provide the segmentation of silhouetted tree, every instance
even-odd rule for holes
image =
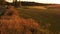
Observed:
[[[21,1],[19,0],[19,3],[17,0],[13,0],[13,3],[15,7],[21,7]]]
[[[21,1],[19,0],[19,4],[21,8]]]

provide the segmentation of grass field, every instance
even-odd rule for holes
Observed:
[[[31,7],[31,8],[28,8],[28,7],[15,8],[15,7],[11,6],[8,9],[5,9],[5,11],[4,11],[3,12],[1,11],[1,14],[0,14],[0,21],[1,23],[0,23],[0,26],[1,28],[0,29],[1,32],[0,32],[1,34],[60,34],[60,8],[52,8],[52,7],[51,8],[46,8],[46,9],[43,8],[43,9],[37,7],[37,8],[35,7],[33,8]],[[2,8],[0,10],[1,10]],[[3,9],[4,9],[4,8]],[[37,9],[38,8],[38,9]]]
[[[17,8],[19,12],[19,16],[24,18],[27,19],[31,18],[36,20],[41,26],[43,29],[43,25],[45,27],[47,23],[48,29],[49,30],[54,32],[58,32],[56,31],[60,32],[60,9],[56,8],[52,8],[44,10],[42,9],[38,9],[34,8],[36,9],[32,8]]]

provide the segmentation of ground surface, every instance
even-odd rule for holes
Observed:
[[[43,10],[45,9],[38,9],[34,8],[36,9],[32,8],[25,8],[27,9],[23,8],[18,8],[20,17],[27,18],[25,19],[30,18],[34,19],[39,23],[40,23],[41,26],[42,24],[42,28],[47,28],[46,27],[47,26],[49,30],[55,32],[56,31],[60,31],[60,8],[50,8]],[[46,24],[47,24],[48,25],[46,25]],[[44,27],[43,27],[43,26],[44,26]]]
[[[26,7],[28,8],[24,7],[20,8],[9,7],[9,9],[5,9],[6,11],[4,14],[0,15],[1,16],[0,23],[1,21],[0,26],[1,26],[3,27],[0,29],[2,32],[1,34],[57,34],[57,32],[60,32],[60,9],[58,8],[51,8],[43,9],[37,8],[39,9],[35,8],[30,8]],[[3,16],[2,17],[2,15],[3,15]],[[4,26],[2,26],[2,25],[3,25]],[[55,33],[53,33],[53,32],[54,32]]]

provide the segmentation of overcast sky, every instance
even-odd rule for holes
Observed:
[[[47,3],[50,4],[48,3],[56,4],[60,4],[60,0],[20,0],[22,1],[27,1],[32,2],[43,3]],[[7,0],[5,1],[12,2],[13,2],[13,0]],[[19,1],[19,0],[18,0],[18,1]]]

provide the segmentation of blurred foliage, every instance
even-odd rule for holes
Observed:
[[[10,16],[11,19],[10,20],[6,20],[2,19],[2,21],[0,18],[0,21],[3,23],[0,23],[2,26],[1,31],[2,29],[3,34],[5,33],[8,34],[22,34],[20,33],[25,34],[57,34],[57,32],[60,32],[60,9],[45,9],[47,10],[39,9],[34,8],[36,9],[29,8],[25,8],[27,7],[23,8],[25,7],[21,8],[17,8],[18,12],[20,17],[13,15],[15,16],[11,18]],[[0,12],[2,12],[1,15],[6,11],[1,11]],[[10,15],[11,15],[11,13],[7,14]],[[8,18],[6,17],[5,17],[6,19]],[[16,19],[19,18],[21,19]],[[4,17],[4,16],[3,15],[3,17]],[[13,18],[13,19],[12,20],[12,18]]]

